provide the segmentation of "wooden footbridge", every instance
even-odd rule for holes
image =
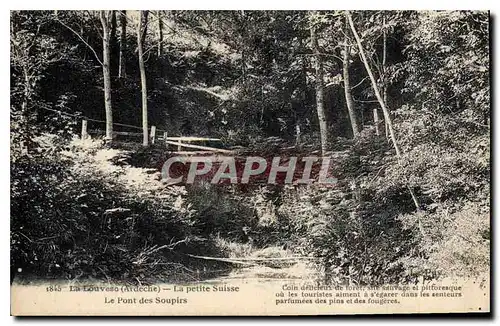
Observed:
[[[167,131],[155,128],[157,127],[152,125],[149,131],[149,140],[152,145],[160,143],[164,143],[166,150],[172,150],[172,148],[176,148],[178,150],[172,152],[178,155],[185,155],[187,156],[213,153],[228,154],[234,153],[232,150],[225,149],[201,145],[199,143],[213,142],[218,143],[222,143],[222,140],[218,138],[214,138],[190,136],[181,136],[169,137]],[[97,129],[91,130],[87,130],[87,120],[83,119],[82,122],[81,139],[89,138],[90,135],[103,135],[106,133],[102,130]],[[114,135],[133,137],[143,137],[143,132],[113,131]],[[121,124],[118,125],[131,128],[141,128],[136,126]],[[159,137],[157,132],[163,132]]]

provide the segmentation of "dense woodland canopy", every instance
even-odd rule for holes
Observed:
[[[123,279],[187,272],[182,268],[198,264],[185,257],[190,254],[233,256],[236,249],[249,251],[274,246],[319,259],[318,266],[329,277],[356,283],[395,282],[454,275],[476,276],[489,271],[490,147],[489,17],[487,12],[455,11],[133,11],[11,11],[11,222],[12,266],[49,275],[82,276]],[[145,177],[142,188],[127,184],[127,171],[159,166],[148,160],[162,150],[148,143],[148,128],[153,125],[171,135],[220,137],[228,147],[237,146],[271,152],[292,145],[295,151],[320,151],[335,158],[338,188],[264,186],[246,193],[233,189],[197,187],[151,189],[154,181]],[[113,132],[134,130],[119,124],[132,125],[144,129],[143,147],[136,147],[124,157],[114,157],[113,169],[100,170],[99,154],[120,150],[120,139]],[[90,128],[104,131],[103,142],[91,141],[91,148],[74,145],[84,116]],[[124,214],[116,228],[101,227],[110,210],[119,206]]]

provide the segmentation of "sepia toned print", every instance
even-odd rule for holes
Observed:
[[[186,11],[155,10],[11,11],[11,218],[11,314],[16,315],[304,315],[490,312],[490,117],[489,12],[482,11]]]

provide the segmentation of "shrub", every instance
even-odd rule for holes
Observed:
[[[490,247],[491,243],[490,236],[489,210],[486,203],[476,202],[468,202],[464,204],[441,205],[431,212],[418,215],[424,226],[425,233],[412,251],[406,256],[401,259],[408,274],[423,275],[428,278],[445,277],[479,277],[488,273],[490,264]],[[417,217],[413,214],[401,216],[401,220],[407,228],[414,228]]]
[[[38,276],[55,276],[72,278],[78,276],[123,279],[136,278],[143,279],[147,276],[153,276],[165,271],[162,265],[171,264],[190,263],[190,258],[182,253],[197,253],[213,250],[214,245],[195,235],[190,211],[176,206],[174,202],[183,196],[182,191],[171,190],[160,193],[159,185],[153,186],[154,178],[147,174],[131,173],[142,180],[136,183],[128,171],[133,168],[112,166],[108,161],[115,153],[92,143],[85,149],[74,145],[70,151],[23,157],[11,165],[11,250],[12,264],[15,269],[20,268],[26,273],[32,272]]]
[[[193,220],[194,226],[200,234],[207,236],[217,235],[229,240],[243,242],[248,242],[250,238],[250,231],[256,227],[258,221],[253,208],[245,204],[245,202],[230,192],[228,188],[218,185],[213,185],[209,183],[196,183],[187,187],[187,206],[194,211]]]

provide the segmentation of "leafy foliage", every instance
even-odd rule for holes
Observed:
[[[133,168],[118,169],[106,161],[108,150],[93,146],[88,150],[77,145],[64,152],[43,153],[34,158],[23,158],[12,164],[11,249],[14,261],[10,264],[28,273],[33,272],[38,276],[55,275],[71,278],[85,276],[90,277],[121,279],[139,278],[147,282],[165,272],[161,264],[194,264],[184,253],[210,252],[214,248],[197,231],[191,218],[194,212],[183,209],[174,203],[184,196],[182,192],[164,192],[158,202],[159,195],[154,193],[156,184],[153,179],[134,180],[132,176],[136,174]],[[185,272],[182,268],[167,277],[182,277]]]
[[[314,185],[305,187],[260,185],[249,190],[200,184],[189,187],[168,188],[159,183],[158,168],[168,154],[159,145],[122,152],[123,144],[102,145],[99,141],[70,142],[81,117],[104,119],[101,65],[95,54],[103,50],[97,16],[87,12],[12,11],[11,18],[11,234],[12,265],[46,275],[87,276],[126,279],[191,271],[201,265],[187,254],[222,253],[231,257],[272,245],[284,248],[278,252],[293,252],[318,257],[321,269],[330,280],[363,284],[402,282],[452,275],[479,276],[489,269],[490,145],[489,18],[487,12],[465,11],[379,11],[351,12],[377,83],[390,110],[401,157],[396,156],[391,141],[375,132],[373,110],[379,107],[343,12],[265,11],[193,11],[153,12],[144,39],[150,124],[169,131],[169,135],[192,135],[221,137],[228,146],[245,146],[250,151],[274,156],[278,148],[287,148],[289,154],[320,149],[310,31],[312,25],[317,33],[319,56],[324,63],[325,111],[333,141],[330,147],[334,173],[340,182],[333,189]],[[126,75],[117,76],[119,26],[113,26],[111,62],[113,102],[121,123],[139,125],[141,103],[135,33],[130,33],[137,22],[135,13],[129,13],[128,29],[123,42]],[[355,114],[363,132],[353,138],[344,99],[342,53],[347,45],[351,52],[350,71]],[[156,23],[161,15],[164,25],[164,40],[158,40]],[[89,121],[89,129],[103,129],[96,121]],[[408,191],[414,191],[419,206]]]

